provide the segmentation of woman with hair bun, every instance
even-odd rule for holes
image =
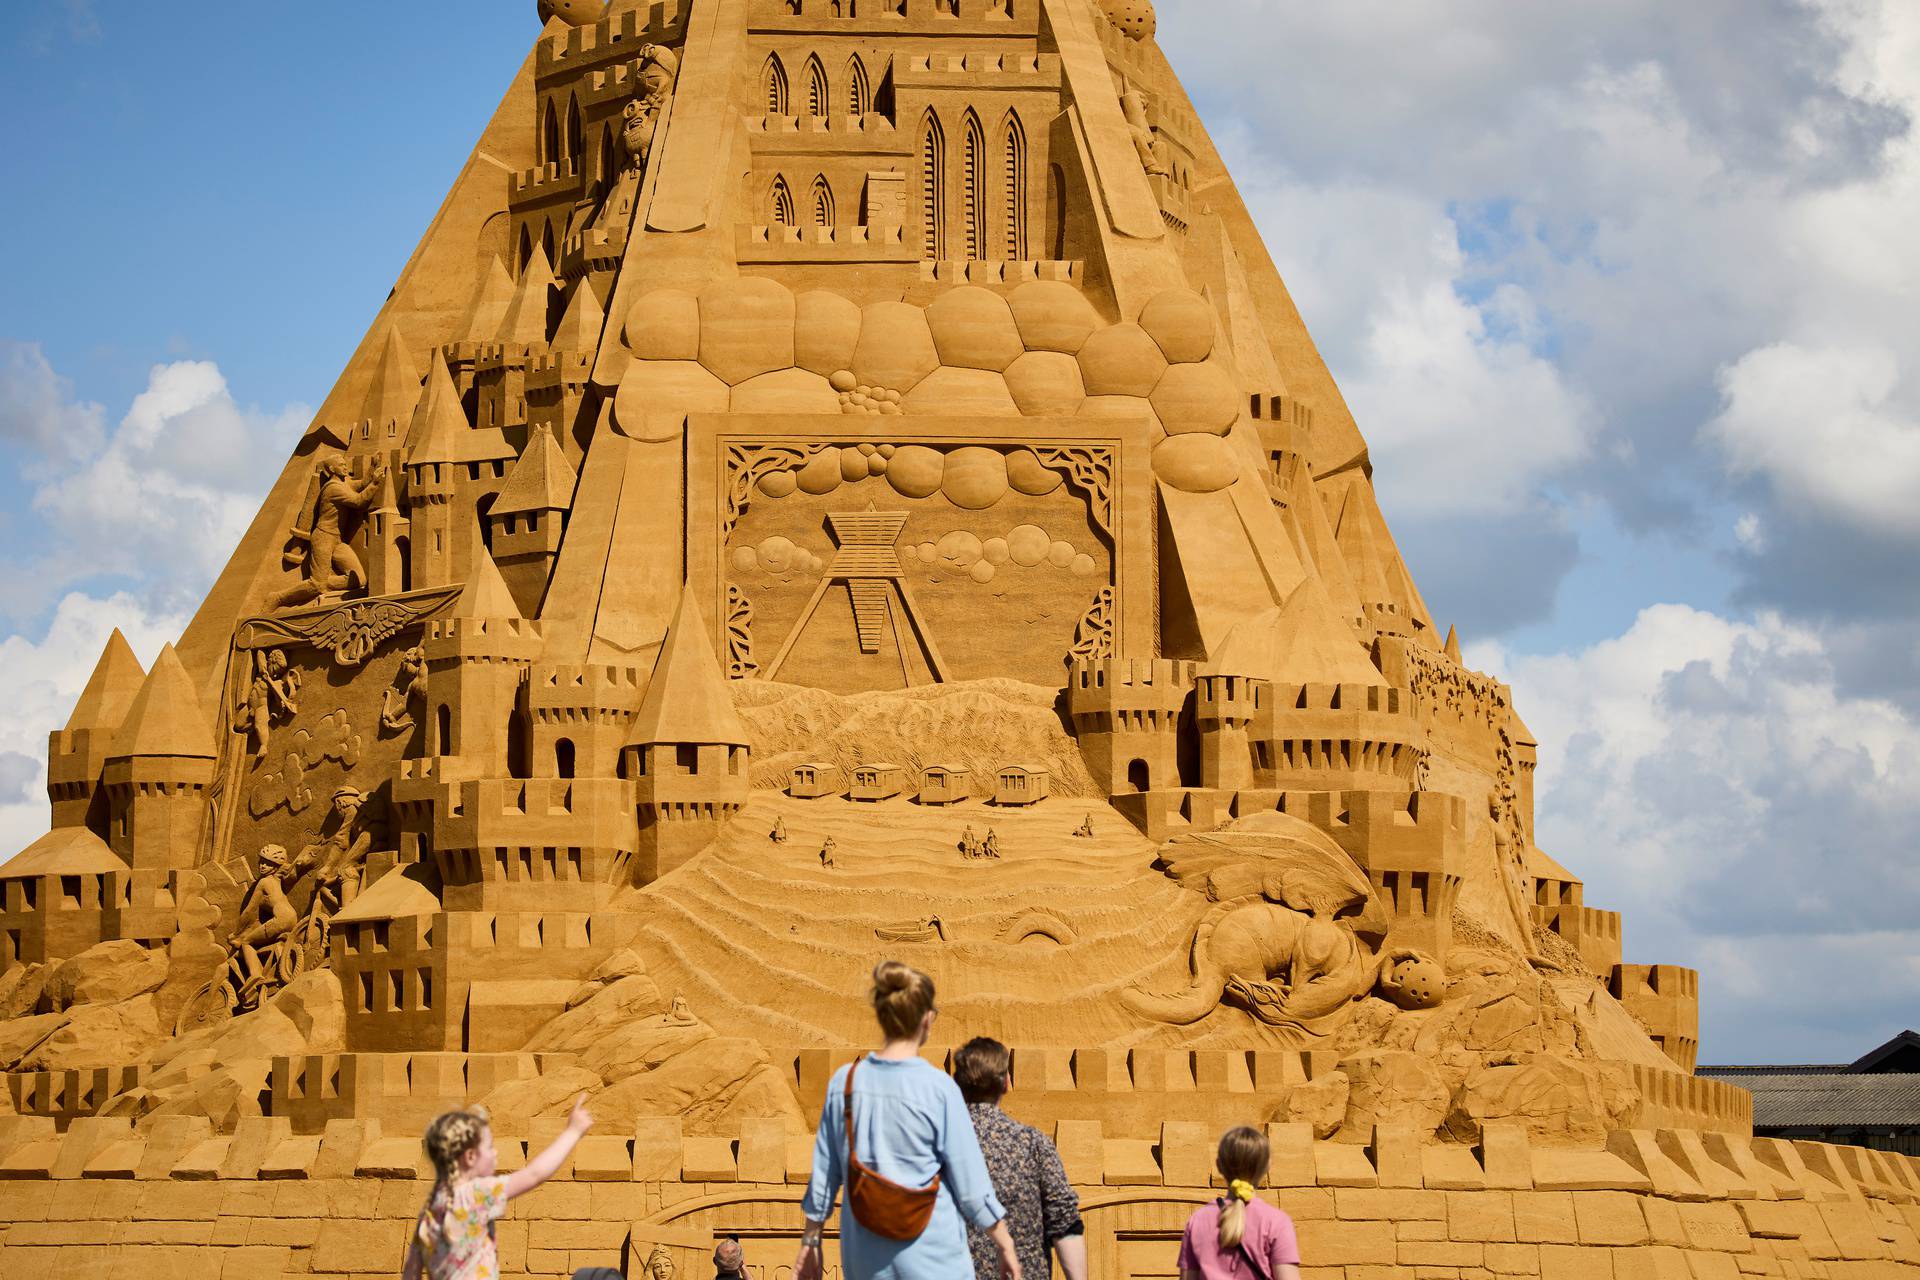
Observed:
[[[1228,1188],[1226,1194],[1196,1211],[1186,1223],[1178,1262],[1181,1280],[1300,1280],[1300,1256],[1294,1225],[1287,1213],[1257,1197],[1257,1188],[1267,1175],[1270,1157],[1269,1141],[1260,1130],[1242,1126],[1228,1130],[1221,1138],[1217,1153],[1217,1167]]]
[[[806,1221],[793,1280],[821,1280],[823,1228],[843,1187],[848,1191],[840,1225],[841,1265],[848,1280],[971,1280],[974,1274],[966,1227],[987,1232],[997,1250],[1004,1280],[1021,1280],[1005,1210],[995,1193],[965,1102],[952,1079],[920,1056],[936,1015],[933,980],[898,961],[882,961],[873,971],[870,998],[884,1039],[881,1047],[834,1073],[818,1124],[810,1181],[802,1206]]]

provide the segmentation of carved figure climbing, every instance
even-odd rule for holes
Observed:
[[[414,726],[412,708],[417,704],[424,707],[426,701],[428,669],[424,651],[420,646],[412,646],[404,652],[395,686],[383,691],[381,725],[386,732],[402,732]]]
[[[272,723],[290,719],[299,712],[295,698],[301,686],[301,674],[290,667],[284,651],[254,649],[251,660],[252,675],[245,700],[235,707],[235,728],[248,733],[256,764],[265,762],[268,757]]]
[[[364,592],[367,582],[365,569],[349,542],[348,526],[364,514],[384,485],[387,473],[385,462],[375,461],[364,480],[354,481],[348,461],[335,457],[321,462],[317,470],[318,491],[312,507],[290,532],[289,546],[282,559],[285,567],[299,571],[299,581],[273,596],[271,603],[277,610],[314,602],[326,594]]]

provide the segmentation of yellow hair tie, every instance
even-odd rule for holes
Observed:
[[[1251,1183],[1243,1179],[1233,1179],[1229,1184],[1229,1191],[1236,1198],[1243,1202],[1249,1202],[1255,1197],[1255,1188]]]

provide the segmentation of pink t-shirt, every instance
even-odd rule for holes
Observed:
[[[1272,1280],[1280,1265],[1299,1265],[1301,1260],[1294,1225],[1286,1213],[1258,1198],[1248,1203],[1244,1235],[1241,1244],[1223,1252],[1219,1246],[1218,1227],[1222,1201],[1217,1200],[1197,1210],[1186,1223],[1178,1264],[1182,1271],[1198,1271],[1209,1280]],[[1257,1266],[1247,1255],[1260,1260]]]

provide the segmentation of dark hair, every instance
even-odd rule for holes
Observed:
[[[1006,1078],[1011,1068],[1011,1053],[1005,1045],[990,1037],[975,1037],[954,1051],[952,1073],[966,1101],[971,1104],[997,1102],[1006,1090]]]

